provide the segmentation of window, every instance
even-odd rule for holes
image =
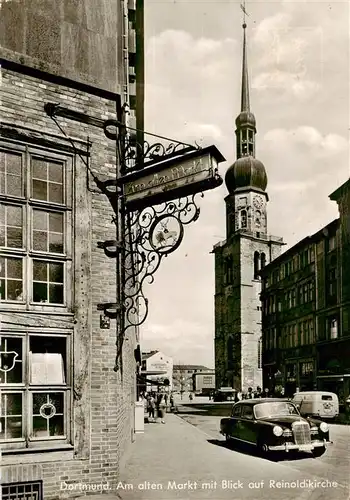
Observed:
[[[336,245],[336,240],[335,235],[333,236],[331,236],[328,241],[328,251],[331,251],[335,249]]]
[[[241,227],[242,229],[247,228],[247,211],[245,210],[241,210],[240,216],[241,222]]]
[[[260,263],[260,256],[259,252],[255,251],[254,254],[254,279],[259,279]]]
[[[337,318],[331,318],[330,321],[330,339],[337,339],[338,337],[338,322]]]
[[[68,415],[70,390],[68,340],[67,336],[50,336],[42,334],[16,334],[4,333],[0,338],[0,386],[1,390],[0,413],[0,443],[3,448],[33,447],[38,440],[53,440],[63,442],[69,441],[69,420]]]
[[[261,369],[262,367],[262,339],[261,336],[258,342],[258,369]]]
[[[264,252],[262,254],[261,252],[260,259],[260,268],[263,269],[265,267],[266,263],[266,256]]]
[[[238,404],[238,405],[233,406],[232,411],[232,416],[235,417],[240,417],[241,413],[242,405]]]
[[[304,376],[309,376],[313,374],[313,363],[311,362],[303,362],[301,363],[300,364],[300,375],[306,377]]]
[[[248,419],[251,420],[253,419],[253,406],[251,405],[244,405],[242,408],[242,418]]]
[[[66,291],[71,288],[67,280],[71,275],[71,259],[70,230],[72,221],[71,212],[71,187],[72,161],[69,157],[50,152],[42,152],[35,148],[10,145],[11,148],[0,148],[0,285],[1,301],[10,304],[16,302],[16,308],[21,304],[24,309],[37,306],[69,307],[71,301]]]

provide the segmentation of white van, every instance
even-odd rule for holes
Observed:
[[[338,397],[335,393],[322,391],[306,391],[304,392],[298,392],[294,394],[292,402],[299,407],[299,412],[304,416],[313,416],[323,418],[336,418],[339,414],[339,402]]]

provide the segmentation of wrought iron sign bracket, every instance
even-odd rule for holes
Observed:
[[[113,221],[116,226],[116,239],[97,243],[97,247],[103,249],[107,257],[116,259],[116,292],[117,302],[98,303],[97,310],[103,312],[100,317],[100,328],[110,328],[110,320],[116,320],[116,345],[117,349],[114,370],[120,370],[123,344],[127,329],[131,327],[137,328],[144,323],[148,315],[148,301],[144,293],[144,285],[153,283],[155,273],[159,267],[163,258],[175,251],[180,245],[184,236],[184,227],[199,218],[200,210],[197,201],[197,195],[203,197],[203,191],[217,187],[223,183],[216,166],[225,159],[215,147],[202,148],[130,127],[126,123],[126,105],[118,109],[118,120],[101,120],[69,109],[54,103],[47,103],[44,107],[47,114],[54,120],[61,131],[65,133],[55,119],[59,116],[100,128],[108,139],[115,141],[116,149],[116,178],[103,181],[93,175],[94,181],[101,192],[107,196],[115,214]],[[156,137],[158,141],[152,144],[145,140],[141,143],[134,140],[145,135]]]

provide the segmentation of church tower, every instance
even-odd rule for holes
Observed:
[[[255,137],[257,132],[255,117],[250,108],[249,81],[248,77],[246,23],[243,23],[243,49],[241,95],[241,110],[236,119],[236,161],[227,170],[225,180],[228,194],[225,199],[226,207],[226,240],[215,245],[213,252],[215,256],[215,363],[217,388],[228,386],[244,391],[251,387],[255,390],[262,385],[262,338],[260,293],[261,289],[259,270],[279,255],[283,244],[282,238],[270,236],[267,231],[267,175],[263,163],[256,158]]]

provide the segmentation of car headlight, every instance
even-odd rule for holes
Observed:
[[[283,433],[283,429],[279,426],[274,426],[273,429],[273,434],[278,437],[280,437]]]
[[[328,432],[329,431],[329,427],[327,423],[323,422],[321,422],[320,426],[320,430],[324,433]]]

